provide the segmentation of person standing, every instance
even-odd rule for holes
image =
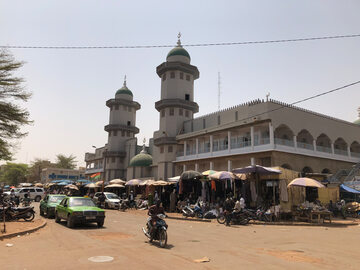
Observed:
[[[175,212],[176,208],[176,202],[177,198],[176,191],[175,188],[172,193],[170,195],[170,212]]]

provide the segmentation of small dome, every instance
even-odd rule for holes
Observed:
[[[123,94],[125,94],[133,96],[133,93],[128,89],[126,85],[124,86],[118,90],[117,89],[116,95]]]
[[[167,59],[171,56],[184,56],[190,59],[188,60],[191,60],[191,58],[188,52],[182,47],[178,47],[180,46],[174,48],[168,53],[167,58]]]
[[[124,94],[129,95],[132,97],[133,97],[133,93],[128,88],[126,84],[126,76],[125,74],[124,80],[123,87],[118,90],[117,89],[116,95],[120,95]]]
[[[137,155],[133,157],[130,161],[129,166],[132,167],[148,167],[152,165],[153,160],[152,156],[147,153],[145,149],[145,144],[143,147],[143,150]]]

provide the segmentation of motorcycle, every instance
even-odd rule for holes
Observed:
[[[234,211],[230,213],[226,210],[219,215],[218,214],[217,220],[219,224],[225,224],[227,215],[230,215],[230,223],[236,225],[246,225],[249,221],[248,215],[245,213],[241,211],[240,212],[236,212]]]
[[[150,227],[151,217],[149,217],[147,222],[146,224],[147,228],[145,229],[144,227],[142,228],[143,232],[147,238],[148,238],[150,243],[154,240],[158,240],[160,245],[160,247],[164,248],[166,246],[167,242],[167,230],[168,226],[165,221],[164,219],[166,216],[162,214],[158,214],[157,216],[158,218],[155,224],[151,225],[156,227],[154,231],[153,232],[151,236],[150,233]]]
[[[203,218],[203,214],[204,216],[202,209],[199,204],[200,203],[196,203],[193,208],[188,205],[187,205],[182,208],[182,212],[183,216],[188,217],[192,217]]]
[[[126,204],[125,200],[121,199],[119,203],[119,210],[124,211],[127,209],[128,209],[127,202]]]
[[[0,208],[0,220],[3,221],[4,213],[5,210],[5,219],[6,221],[23,219],[26,221],[31,221],[34,219],[35,215],[34,207],[14,207],[10,205],[8,205],[3,208]]]
[[[243,209],[242,212],[247,215],[248,219],[251,220],[256,220],[260,221],[269,222],[271,221],[270,215],[265,210],[258,208],[260,209],[255,210],[251,209]]]

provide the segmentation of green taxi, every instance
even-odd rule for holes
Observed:
[[[40,207],[39,205],[40,211],[40,216],[53,217],[55,213],[56,204],[57,206],[62,200],[62,199],[66,197],[66,195],[62,195],[48,194],[50,195],[46,195],[43,200],[40,201]]]
[[[105,215],[105,211],[95,206],[94,202],[90,198],[86,197],[66,197],[56,206],[55,215],[55,222],[59,223],[63,219],[67,221],[67,226],[70,228],[74,227],[75,224],[93,223],[97,223],[98,227],[102,227],[104,223]]]

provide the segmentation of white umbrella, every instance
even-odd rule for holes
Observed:
[[[150,180],[146,180],[144,181],[140,184],[141,186],[146,185],[154,185],[152,184],[156,181],[152,180],[148,179]]]
[[[109,184],[111,185],[107,185],[105,188],[105,189],[108,188],[125,188],[125,186],[120,184]]]
[[[126,183],[126,181],[119,179],[114,179],[108,182],[111,184],[121,184],[122,185]]]
[[[288,187],[293,186],[309,187],[324,188],[325,188],[325,186],[319,182],[313,179],[304,177],[305,178],[297,178],[291,181],[288,185]]]
[[[169,182],[176,183],[180,180],[180,176],[176,176],[174,177],[168,178],[168,180]]]
[[[127,181],[125,184],[125,186],[136,186],[140,185],[143,181],[138,179],[134,179]]]
[[[96,188],[99,186],[95,185],[97,184],[91,183],[84,186],[87,188]]]
[[[68,185],[66,185],[65,188],[71,189],[78,190],[78,187],[76,185],[70,184]]]
[[[150,185],[157,186],[164,186],[172,184],[173,184],[175,183],[168,182],[161,180],[157,180],[159,181],[155,181],[152,183],[150,183]]]

